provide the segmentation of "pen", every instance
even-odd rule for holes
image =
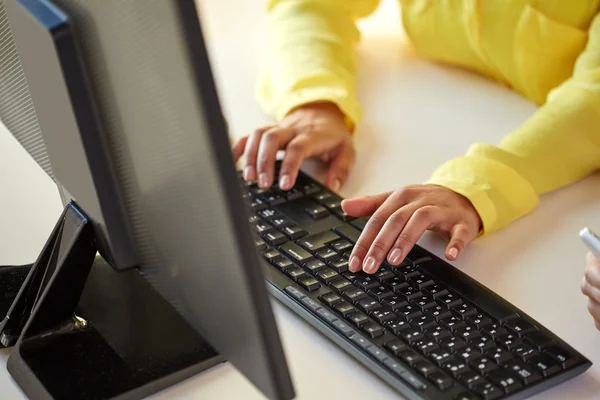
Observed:
[[[600,238],[590,229],[586,227],[580,231],[579,235],[581,239],[586,245],[591,252],[598,258],[600,259]]]

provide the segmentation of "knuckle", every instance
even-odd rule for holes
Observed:
[[[403,232],[398,236],[397,241],[397,243],[401,246],[412,246],[416,241],[411,235],[404,232]]]
[[[372,243],[371,248],[371,252],[379,256],[383,253],[387,252],[388,247],[383,241],[379,240],[376,240]]]
[[[402,225],[406,222],[407,218],[406,213],[399,210],[398,210],[391,215],[389,219],[392,225]]]
[[[379,212],[375,212],[369,219],[366,225],[366,231],[378,231],[383,226],[387,219],[387,217],[386,217]]]
[[[365,242],[360,241],[356,243],[354,247],[354,253],[357,254],[365,254],[368,250],[368,246],[363,243]]]
[[[304,140],[296,140],[292,142],[287,146],[286,151],[294,153],[299,154],[303,153],[305,149],[307,144]]]
[[[277,142],[279,138],[278,132],[274,130],[271,130],[262,135],[262,139],[265,143],[270,144]]]

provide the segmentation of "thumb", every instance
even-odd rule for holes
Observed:
[[[326,186],[330,188],[332,191],[337,192],[345,182],[347,179],[351,168],[355,159],[355,153],[351,144],[347,144],[342,146],[331,162],[329,168],[326,179]]]
[[[451,237],[445,253],[447,258],[452,261],[456,260],[459,256],[464,250],[466,246],[474,240],[477,234],[472,233],[466,225],[461,223],[453,226],[451,233]]]
[[[377,194],[379,195],[366,196],[354,199],[347,199],[342,202],[342,209],[348,214],[355,217],[359,217],[372,215],[385,201],[393,192],[386,192],[388,193]]]

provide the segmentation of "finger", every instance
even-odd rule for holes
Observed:
[[[329,170],[326,179],[326,185],[336,193],[347,180],[351,168],[355,160],[355,152],[353,147],[349,141],[348,143],[343,145],[333,159],[330,164]]]
[[[597,263],[592,260],[593,261],[587,263],[584,275],[587,282],[592,286],[596,287],[600,287],[600,267]]]
[[[373,214],[368,221],[353,249],[349,262],[349,269],[352,271],[357,271],[364,267],[363,261],[373,242],[385,223],[392,214],[401,207],[405,205],[401,191],[396,191],[387,197],[383,203],[379,203],[384,196],[382,195],[371,201],[371,205],[376,204],[381,204]],[[369,269],[373,269],[375,260],[369,259]]]
[[[244,150],[245,160],[246,165],[243,173],[244,179],[248,182],[253,182],[257,180],[256,171],[256,161],[258,150],[262,135],[268,128],[260,128],[255,131],[250,135],[248,139]]]
[[[584,280],[581,286],[581,290],[583,294],[597,302],[600,303],[600,289],[591,285],[585,280]]]
[[[274,177],[274,171],[277,151],[285,146],[293,136],[295,131],[289,128],[279,128],[275,127],[263,133],[259,146],[257,160],[258,182],[259,187],[263,189],[267,189],[272,185]]]
[[[243,137],[237,141],[232,150],[234,161],[236,163],[238,162],[240,157],[243,155],[244,151],[246,145],[248,140],[248,136]]]
[[[418,207],[418,205],[410,204],[400,208],[389,217],[377,235],[372,244],[365,259],[366,271],[370,273],[376,272],[378,268],[385,259],[399,234],[404,228],[411,216]]]
[[[427,206],[416,209],[410,217],[404,228],[397,237],[389,256],[394,262],[394,266],[401,263],[420,238],[428,229],[441,223],[444,217],[442,211],[435,207],[431,206]]]
[[[375,212],[393,192],[386,192],[388,193],[377,194],[379,195],[366,196],[358,198],[352,199],[347,199],[342,201],[342,207],[345,212],[350,215],[355,217],[359,217],[371,215],[375,213]]]
[[[279,185],[282,190],[289,190],[294,186],[301,164],[310,152],[311,148],[311,142],[308,137],[301,135],[303,136],[297,136],[290,141],[286,147],[285,151],[285,155],[281,165],[279,181]]]
[[[600,303],[592,299],[589,299],[587,308],[590,315],[596,320],[600,320]]]
[[[466,247],[470,243],[475,239],[476,233],[471,232],[467,226],[461,223],[454,225],[451,231],[451,237],[448,245],[446,249],[446,257],[452,261],[456,260]]]

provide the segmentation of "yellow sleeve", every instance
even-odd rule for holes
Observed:
[[[270,0],[268,4],[265,43],[259,74],[258,99],[264,110],[275,120],[280,120],[291,110],[303,104],[318,101],[330,101],[336,104],[348,118],[351,125],[360,121],[361,113],[356,94],[356,60],[354,47],[360,37],[356,24],[357,19],[369,15],[377,6],[380,0]]]
[[[507,136],[500,145],[474,144],[465,156],[448,162],[435,171],[428,183],[444,186],[467,197],[472,203],[482,219],[484,232],[489,232],[503,227],[533,210],[539,202],[539,195],[572,183],[600,169],[600,16],[596,16],[590,28],[587,46],[578,58],[571,78],[550,92],[544,105],[521,127]]]

